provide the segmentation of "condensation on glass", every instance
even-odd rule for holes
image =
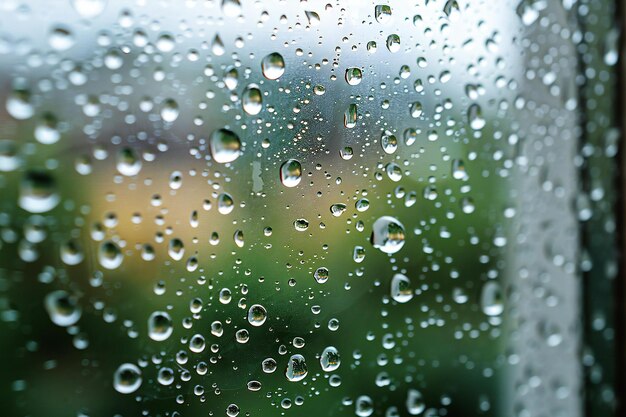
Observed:
[[[611,192],[609,171],[619,135],[612,127],[610,94],[619,33],[611,27],[609,2],[523,0],[319,1],[238,1],[7,0],[0,4],[0,330],[4,363],[0,380],[8,393],[0,402],[7,415],[87,416],[108,415],[215,415],[498,416],[583,416],[586,398],[608,413],[614,406],[612,362],[593,353],[612,342],[610,312],[596,301],[589,312],[583,299],[595,267],[605,262],[594,282],[609,282],[614,273],[612,207],[599,205]],[[605,226],[605,254],[582,247],[593,224]]]

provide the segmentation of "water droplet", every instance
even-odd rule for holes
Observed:
[[[447,0],[446,4],[444,6],[443,10],[446,15],[448,18],[452,18],[456,13],[460,12],[460,8],[458,2],[455,0]]]
[[[385,170],[389,179],[394,182],[397,182],[401,180],[403,175],[402,170],[396,163],[392,162],[391,162],[386,165]]]
[[[353,260],[357,263],[362,263],[365,258],[365,251],[364,247],[360,246],[356,246],[354,249],[353,254]]]
[[[307,18],[310,25],[312,26],[316,26],[320,24],[320,17],[318,13],[313,11],[305,11],[305,14]]]
[[[141,371],[136,365],[130,363],[126,363],[119,366],[115,372],[113,378],[113,385],[116,391],[123,394],[129,394],[135,392],[140,387],[142,382]]]
[[[249,115],[256,115],[260,113],[262,109],[262,94],[260,90],[256,84],[250,84],[244,89],[242,96],[242,107],[245,113]]]
[[[254,304],[249,308],[247,317],[248,321],[251,325],[256,327],[260,326],[264,324],[267,318],[267,310],[262,305],[258,304]]]
[[[347,128],[354,128],[356,125],[357,120],[358,116],[358,109],[357,104],[352,103],[348,107],[344,114],[344,126]]]
[[[23,209],[31,213],[42,213],[50,211],[57,206],[60,201],[60,197],[57,192],[54,178],[44,171],[27,171],[24,177],[20,184],[18,205]]]
[[[395,301],[401,303],[405,303],[409,301],[413,298],[413,291],[411,287],[411,283],[409,278],[402,274],[398,273],[393,276],[391,280],[390,288],[391,296]]]
[[[323,371],[327,372],[331,372],[336,370],[340,365],[340,358],[338,350],[332,346],[327,346],[323,351],[320,357],[320,364]]]
[[[11,140],[0,140],[0,171],[7,172],[13,171],[17,169],[21,164],[21,160],[18,154],[18,150],[15,142]]]
[[[392,154],[396,152],[398,145],[397,137],[388,131],[385,131],[381,137],[381,145],[384,152],[388,154]]]
[[[357,211],[362,212],[364,212],[368,210],[370,205],[369,200],[365,198],[361,198],[355,203],[355,207]]]
[[[403,246],[405,242],[405,235],[404,226],[396,219],[390,216],[383,216],[375,221],[372,227],[371,242],[374,247],[385,253],[392,254],[398,252]]]
[[[376,21],[383,24],[387,23],[391,20],[392,16],[392,10],[390,6],[388,5],[378,5],[376,6],[375,7],[375,17]]]
[[[421,103],[419,102],[413,102],[411,105],[410,109],[410,113],[413,118],[419,118],[423,113],[423,108]]]
[[[271,53],[263,58],[262,63],[262,72],[265,77],[270,80],[275,80],[279,78],[284,74],[285,68],[285,64],[282,56],[278,53]]]
[[[371,397],[364,395],[360,395],[355,401],[355,414],[359,417],[368,417],[372,415],[374,411],[374,406],[373,401]]]
[[[400,37],[396,34],[392,34],[390,35],[389,35],[386,42],[387,48],[390,52],[395,53],[399,51],[401,47],[400,41]]]
[[[241,5],[240,0],[223,0],[222,3],[222,10],[225,16],[230,17],[236,17],[241,14]]]
[[[86,18],[92,18],[101,14],[104,10],[107,4],[107,0],[71,0],[71,3],[74,9],[81,17]]]
[[[271,373],[275,372],[277,368],[277,364],[275,360],[272,358],[267,358],[262,361],[262,369],[264,373]]]
[[[314,279],[315,279],[317,283],[323,284],[323,283],[327,282],[327,281],[329,277],[329,270],[325,267],[318,267],[314,273]]]
[[[157,377],[157,379],[158,383],[164,386],[168,386],[171,385],[174,381],[174,372],[171,368],[167,367],[160,368]]]
[[[34,134],[36,140],[41,143],[46,145],[53,144],[58,142],[61,136],[58,127],[58,122],[55,116],[51,113],[45,113],[40,120],[35,129]]]
[[[294,227],[296,231],[302,232],[307,230],[309,226],[309,222],[305,219],[298,219],[294,221]]]
[[[254,392],[259,391],[262,387],[261,383],[258,381],[254,380],[247,382],[247,389]]]
[[[156,42],[156,46],[159,51],[165,53],[170,52],[174,49],[176,41],[172,35],[168,33],[163,33],[157,38]]]
[[[84,258],[84,254],[80,245],[75,239],[70,239],[60,246],[60,252],[61,260],[67,265],[77,265],[82,262]]]
[[[100,245],[98,253],[98,259],[101,266],[107,269],[112,270],[118,268],[121,264],[123,260],[123,255],[118,245],[112,241],[105,241]]]
[[[55,26],[50,32],[48,39],[49,44],[54,50],[59,51],[64,51],[71,48],[74,45],[75,41],[74,37],[70,29],[64,26]]]
[[[158,311],[154,311],[150,316],[148,320],[148,334],[151,339],[155,341],[163,341],[169,338],[173,331],[172,321],[170,315],[166,312]]]
[[[407,393],[406,405],[408,413],[411,415],[418,415],[422,413],[425,409],[425,403],[422,396],[421,392],[415,389],[409,389]]]
[[[117,162],[116,167],[119,173],[126,176],[134,176],[138,174],[141,170],[142,166],[142,162],[136,153],[132,148],[123,148],[118,152],[117,157]]]
[[[239,329],[235,334],[235,339],[237,343],[244,344],[248,342],[249,340],[249,334],[248,330],[244,329]]]
[[[166,99],[161,109],[160,113],[162,120],[168,123],[172,123],[178,118],[179,114],[179,109],[178,104],[175,100],[171,99]]]
[[[504,307],[504,303],[502,291],[500,286],[497,282],[491,281],[487,281],[484,285],[482,289],[481,296],[481,306],[483,313],[489,316],[497,316],[503,313]]]
[[[305,378],[308,372],[306,363],[305,359],[302,355],[298,354],[293,354],[289,359],[287,367],[285,371],[285,375],[289,381],[294,382],[300,381]]]
[[[178,261],[182,259],[184,255],[185,251],[183,242],[179,238],[174,238],[170,240],[168,247],[168,253],[170,257],[174,260]]]
[[[452,163],[452,175],[454,179],[461,180],[465,181],[469,179],[469,177],[466,171],[465,166],[463,160],[458,159],[454,159]]]
[[[219,163],[229,163],[234,161],[241,155],[241,143],[239,137],[232,131],[225,129],[218,129],[211,134],[210,141],[210,146],[211,154],[214,160]]]
[[[354,153],[352,148],[350,147],[345,147],[340,150],[340,155],[342,159],[346,160],[350,160],[353,156]]]
[[[280,179],[282,184],[287,187],[294,187],[298,185],[301,181],[302,169],[300,162],[294,159],[289,159],[281,165],[280,172]]]
[[[219,34],[216,34],[211,44],[211,49],[212,53],[216,56],[221,56],[225,53],[225,49],[224,44]]]
[[[473,103],[468,110],[468,121],[472,129],[477,130],[481,130],[485,126],[486,122],[482,117],[482,111],[479,105]]]
[[[235,404],[231,404],[227,407],[226,411],[227,417],[237,417],[240,411],[239,407]]]
[[[202,335],[198,334],[194,334],[189,341],[189,350],[194,353],[199,353],[203,352],[206,346],[205,338]]]
[[[345,75],[345,79],[349,85],[355,86],[361,83],[362,79],[362,72],[360,68],[355,67],[351,67],[346,70]]]
[[[18,120],[23,120],[31,118],[34,113],[34,107],[31,101],[31,96],[30,91],[23,89],[16,89],[8,95],[6,102],[6,108],[8,113],[14,118]]]
[[[72,326],[78,322],[82,314],[82,310],[79,305],[77,297],[62,290],[58,290],[50,293],[45,297],[44,304],[46,310],[52,322],[57,325],[63,327],[67,327]]]
[[[475,206],[473,200],[469,197],[464,197],[461,201],[461,205],[462,211],[466,214],[470,214],[474,212],[475,210]]]
[[[339,217],[345,212],[347,208],[345,204],[339,203],[331,205],[330,210],[331,214],[335,217]]]
[[[219,213],[225,215],[229,214],[233,211],[234,207],[234,201],[230,195],[231,194],[225,193],[223,193],[218,196],[218,205],[217,205]]]

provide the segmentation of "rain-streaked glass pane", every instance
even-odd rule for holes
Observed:
[[[612,415],[620,408],[619,312],[621,283],[617,239],[622,217],[614,208],[619,196],[616,157],[622,137],[615,118],[620,38],[613,1],[591,0],[331,0],[0,0],[0,331],[2,416],[411,416],[572,417]]]

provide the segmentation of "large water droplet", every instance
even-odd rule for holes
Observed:
[[[37,125],[34,132],[35,139],[39,142],[43,144],[52,144],[57,143],[60,138],[60,133],[58,129],[58,122],[55,116],[51,113],[45,113]]]
[[[359,84],[362,80],[362,72],[360,68],[354,67],[352,67],[347,69],[345,74],[345,78],[348,84],[354,86]]]
[[[227,193],[223,193],[218,196],[218,202],[217,206],[218,210],[219,213],[224,215],[229,214],[233,211],[234,207],[234,201],[232,197]]]
[[[117,162],[116,167],[119,173],[126,176],[134,176],[138,174],[141,170],[142,166],[142,161],[136,153],[132,148],[123,148],[118,152],[117,157]]]
[[[170,123],[175,121],[178,117],[180,112],[178,104],[174,99],[166,99],[163,104],[160,114],[163,121]]]
[[[385,253],[392,254],[398,252],[403,246],[405,242],[405,233],[404,226],[396,219],[390,216],[383,216],[375,221],[372,227],[371,242],[374,247]]]
[[[392,154],[396,152],[398,145],[397,137],[388,131],[385,131],[381,137],[381,145],[385,153]]]
[[[81,17],[86,18],[92,18],[101,14],[104,10],[107,4],[107,0],[71,0],[71,3],[74,9]]]
[[[34,113],[34,107],[31,101],[31,96],[30,91],[23,89],[16,89],[8,95],[6,102],[6,108],[8,113],[14,118],[20,120],[30,119]]]
[[[323,284],[323,283],[327,282],[327,281],[329,277],[329,270],[325,267],[318,267],[314,273],[314,279],[315,279],[317,283]]]
[[[241,143],[239,137],[232,131],[225,129],[218,129],[211,134],[210,141],[210,146],[211,154],[214,160],[219,163],[229,163],[234,161],[241,155]]]
[[[390,52],[394,53],[399,51],[401,47],[400,38],[397,34],[393,34],[389,35],[386,42],[387,48]]]
[[[294,159],[289,159],[282,164],[280,170],[280,179],[282,184],[287,187],[294,187],[298,185],[301,181],[302,169],[301,165],[299,161]]]
[[[247,317],[250,324],[256,327],[260,326],[264,324],[267,318],[267,310],[262,305],[258,304],[254,304],[249,308]]]
[[[360,395],[355,401],[355,414],[359,417],[368,417],[372,415],[374,411],[374,406],[373,401],[371,397],[364,395]]]
[[[172,322],[170,315],[166,312],[158,311],[154,311],[150,316],[148,320],[148,334],[151,339],[155,341],[163,341],[169,338],[173,331]]]
[[[344,126],[347,128],[353,128],[356,126],[358,115],[358,109],[357,104],[353,103],[348,106],[348,108],[344,114]]]
[[[327,372],[331,372],[336,370],[340,365],[340,358],[338,350],[332,346],[327,346],[323,351],[320,357],[320,364],[323,371]]]
[[[306,363],[305,359],[302,355],[298,354],[293,354],[289,359],[287,367],[285,371],[285,375],[289,381],[294,382],[300,381],[305,378],[308,372]]]
[[[262,72],[265,77],[270,80],[275,80],[279,78],[284,74],[285,68],[285,64],[282,56],[278,53],[271,53],[263,58],[262,63]]]
[[[502,291],[500,286],[497,282],[491,281],[487,281],[484,285],[482,289],[481,296],[481,307],[484,313],[489,316],[497,316],[503,313],[504,308],[504,304]]]
[[[100,246],[98,253],[98,259],[101,266],[105,268],[110,270],[118,268],[121,264],[123,260],[123,255],[118,245],[112,241],[104,241]]]
[[[64,51],[70,48],[74,45],[75,41],[74,37],[70,29],[64,26],[55,26],[50,32],[48,39],[49,44],[54,50],[59,51]]]
[[[242,96],[242,105],[244,112],[250,115],[256,115],[260,113],[262,109],[262,94],[260,90],[256,84],[250,84],[244,89]]]
[[[406,276],[397,272],[391,279],[390,289],[391,297],[397,302],[401,303],[405,303],[409,301],[413,298],[413,291],[411,285],[410,279]]]
[[[123,394],[129,394],[135,392],[140,387],[142,382],[141,371],[136,365],[130,363],[126,363],[119,366],[115,372],[113,378],[113,385],[115,390]]]
[[[222,10],[225,16],[230,17],[234,17],[238,16],[241,12],[241,5],[240,0],[223,0],[222,3]]]
[[[44,303],[45,308],[50,317],[51,321],[58,326],[67,327],[71,326],[77,323],[82,314],[82,310],[78,304],[78,300],[76,296],[70,294],[62,290],[58,290],[48,294],[45,298]]]
[[[42,213],[50,211],[57,206],[60,201],[60,197],[57,193],[54,178],[44,171],[27,171],[24,177],[20,184],[19,197],[18,203],[21,208],[32,213]]]
[[[392,10],[390,6],[388,5],[378,5],[376,6],[375,7],[375,18],[377,22],[382,23],[387,23],[391,20],[392,14]]]
[[[409,389],[407,393],[406,405],[408,413],[411,415],[418,415],[422,413],[425,409],[425,403],[422,396],[421,392],[415,389]]]
[[[478,104],[472,104],[468,110],[468,121],[472,129],[477,130],[481,130],[485,126],[486,122],[482,115],[482,110]]]

